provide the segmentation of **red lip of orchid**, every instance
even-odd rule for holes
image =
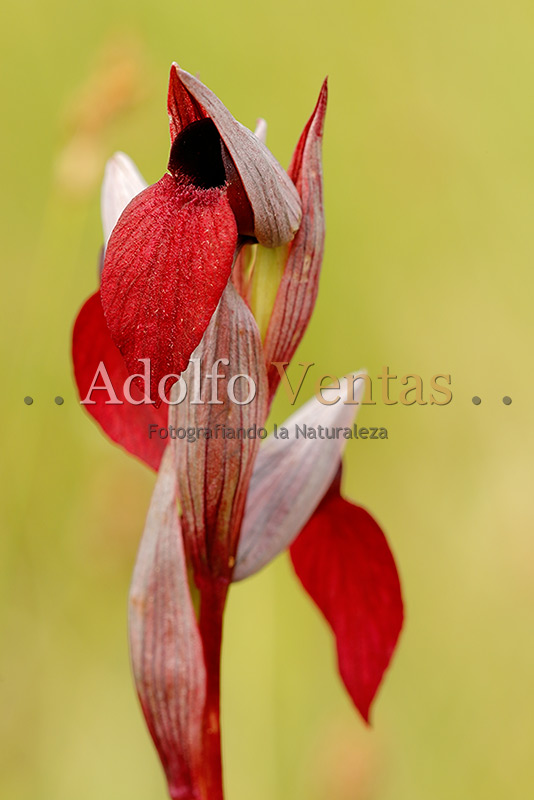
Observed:
[[[111,387],[122,387],[129,375],[124,359],[112,340],[104,315],[99,291],[96,291],[83,305],[75,321],[72,340],[72,356],[75,378],[81,402],[89,400],[84,406],[110,438],[154,469],[158,470],[164,449],[164,442],[146,436],[146,424],[166,425],[167,407],[159,407],[143,402],[144,394],[137,386],[132,385],[132,396],[137,404],[124,402],[124,397],[116,397],[120,403],[114,404],[113,399],[104,388],[90,391],[100,367],[104,370]],[[117,153],[107,162],[101,194],[102,224],[105,248],[116,224],[124,209],[132,199],[148,186],[134,164],[124,153]],[[103,384],[99,380],[97,387]]]
[[[217,187],[205,189],[167,174],[157,183],[146,189],[130,203],[119,220],[109,240],[102,277],[101,297],[107,324],[113,339],[122,354],[130,374],[139,372],[141,358],[151,358],[150,398],[159,406],[158,385],[165,375],[174,375],[167,383],[167,391],[187,366],[191,354],[200,341],[230,276],[237,240],[237,226],[224,189]]]
[[[289,549],[297,576],[333,630],[341,676],[353,702],[365,720],[398,640],[403,620],[401,588],[394,560],[381,528],[366,511],[341,496],[341,468],[345,439],[268,438],[260,447],[259,439],[206,437],[200,441],[167,440],[149,435],[150,428],[247,430],[264,426],[281,375],[271,362],[289,363],[304,333],[315,304],[324,246],[324,224],[321,150],[327,98],[326,81],[286,174],[263,143],[265,125],[255,135],[239,124],[216,96],[196,78],[172,64],[168,97],[171,146],[167,173],[148,188],[130,159],[119,153],[107,165],[102,197],[105,256],[101,289],[84,303],[72,333],[74,372],[82,402],[109,437],[159,472],[134,570],[129,605],[130,653],[139,700],[174,800],[223,800],[219,707],[222,628],[226,597],[232,585],[252,575]],[[285,425],[352,426],[361,396],[361,386],[348,401],[348,384],[359,377],[355,373],[340,382],[348,403],[322,403],[315,397],[292,415]],[[238,377],[254,377],[255,394],[249,402],[244,389],[211,404],[189,398],[178,401],[173,382],[194,372],[192,357],[217,367],[201,384],[206,395],[218,381],[224,390]],[[141,361],[150,363],[150,386],[136,383]],[[115,387],[130,384],[130,403],[115,395]]]

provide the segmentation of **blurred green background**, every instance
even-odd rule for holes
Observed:
[[[534,781],[534,625],[532,297],[534,252],[534,6],[526,0],[379,0],[373,3],[306,0],[210,3],[28,1],[4,6],[0,39],[3,122],[1,155],[3,288],[0,294],[2,389],[0,585],[0,796],[12,800],[140,800],[166,796],[163,780],[134,695],[127,654],[126,605],[129,580],[154,476],[106,440],[77,404],[69,358],[71,324],[80,304],[94,290],[100,242],[99,193],[104,160],[119,148],[131,155],[151,183],[166,169],[168,141],[165,101],[170,61],[202,76],[241,121],[252,127],[260,114],[269,120],[269,147],[286,164],[327,72],[331,89],[325,144],[327,246],[318,308],[298,355],[338,374],[364,366],[375,376],[386,363],[396,375],[451,373],[454,397],[449,407],[366,407],[358,422],[388,427],[389,440],[348,444],[345,492],[371,509],[386,529],[403,581],[408,620],[396,655],[374,708],[374,728],[367,729],[353,711],[337,677],[331,636],[291,573],[286,557],[232,591],[224,649],[223,726],[227,800],[491,800],[527,797]],[[282,423],[290,408],[280,397],[273,418]],[[314,391],[307,382],[302,400]]]

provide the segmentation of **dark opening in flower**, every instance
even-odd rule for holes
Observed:
[[[221,187],[226,183],[227,178],[222,156],[222,141],[215,125],[211,119],[203,119],[188,125],[176,138],[171,148],[168,169],[177,179],[182,175],[189,179],[195,186],[205,189]]]

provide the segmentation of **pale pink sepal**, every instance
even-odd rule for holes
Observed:
[[[202,371],[199,396],[190,396],[182,402],[170,407],[169,423],[178,429],[201,431],[194,441],[175,439],[175,445],[183,525],[187,551],[191,558],[196,574],[229,579],[234,566],[237,542],[245,505],[246,495],[260,441],[258,436],[239,437],[236,432],[258,430],[264,423],[267,411],[267,381],[259,332],[253,316],[230,281],[224,292],[218,307],[199,346],[193,354],[191,364],[183,375],[185,386],[198,385],[196,373],[200,366]],[[254,388],[245,378],[234,379],[238,375],[247,376],[255,383],[255,395],[251,401],[245,403]],[[172,400],[176,400],[181,384],[176,384]],[[222,377],[212,379],[213,370]]]
[[[119,151],[112,156],[107,162],[101,191],[101,212],[104,240],[106,247],[112,231],[122,213],[131,200],[145,188],[147,184],[131,158],[124,153]]]
[[[202,726],[206,689],[206,673],[202,644],[189,590],[181,528],[176,506],[176,478],[171,447],[167,449],[162,460],[134,570],[129,600],[129,625],[131,660],[137,689],[146,721],[166,774],[171,798],[200,798],[198,783],[201,767]]]
[[[341,395],[339,402],[334,405],[322,405],[315,396],[290,417],[283,425],[289,432],[289,439],[269,437],[262,446],[255,464],[247,499],[233,580],[241,580],[257,572],[290,545],[313,513],[335,477],[347,441],[342,432],[334,438],[307,438],[297,432],[312,429],[318,432],[319,426],[331,432],[337,428],[343,429],[352,427],[359,405],[343,403],[347,396],[347,378],[340,380],[340,390],[329,387],[322,392],[326,400]],[[355,402],[360,403],[363,392],[362,381],[356,381],[354,395]]]
[[[254,132],[255,136],[264,144],[266,144],[268,125],[266,120],[262,118],[258,118],[256,124]]]

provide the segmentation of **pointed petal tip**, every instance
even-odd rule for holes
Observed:
[[[175,61],[174,60],[171,64],[169,78],[171,82],[174,79],[179,78],[180,68],[179,64]]]
[[[324,615],[336,638],[339,672],[350,697],[367,725],[371,724],[370,711],[389,667],[403,627],[404,617],[402,590],[395,560],[382,529],[366,509],[345,499],[338,493],[333,493],[318,509],[293,544],[290,551],[294,568],[303,586]]]
[[[124,152],[119,150],[114,153],[106,162],[105,167],[105,173],[112,169],[116,165],[121,165],[124,163],[129,163],[133,164],[132,159]]]
[[[324,121],[326,112],[328,97],[328,75],[323,82],[311,120],[311,124],[316,126],[316,131],[317,135],[322,136],[324,127]]]
[[[171,64],[169,72],[169,95],[170,95],[174,82],[178,79],[179,81],[179,65],[174,60]]]
[[[187,74],[181,69],[177,62],[173,62],[170,69],[169,82],[167,98],[167,108],[169,119],[171,140],[171,144],[184,128],[193,122],[203,119],[206,115],[203,110],[190,94],[182,78],[183,74]]]
[[[259,117],[256,122],[256,126],[254,132],[255,136],[264,144],[266,144],[268,125],[266,119]]]
[[[104,169],[104,175],[109,174],[113,169],[122,168],[133,168],[137,170],[137,168],[132,158],[124,152],[120,150],[116,150],[106,161]]]
[[[324,130],[324,123],[326,112],[328,96],[328,77],[326,77],[322,84],[315,107],[305,127],[293,158],[297,155],[299,149],[303,150],[309,146],[310,134],[313,133],[321,140]]]
[[[356,692],[354,688],[354,679],[352,675],[348,674],[343,670],[338,657],[338,671],[347,693],[351,701],[367,728],[372,728],[374,723],[372,717],[374,713],[374,706],[387,669],[383,673],[377,684],[373,694],[365,696]]]
[[[145,188],[147,184],[134,162],[128,155],[121,151],[118,151],[106,162],[101,192],[101,213],[104,239],[106,247],[112,231],[122,213],[131,200]]]
[[[358,406],[360,405],[364,394],[364,382],[360,380],[357,384],[358,379],[367,377],[368,373],[366,369],[362,369],[348,373],[340,380],[340,385],[346,399],[348,399],[348,390],[349,380],[354,384],[354,400]]]
[[[347,424],[352,424],[357,412],[357,408],[361,403],[364,392],[364,385],[362,381],[357,382],[358,378],[364,378],[367,374],[366,370],[360,370],[348,373],[339,380],[339,387],[335,382],[321,389],[321,395],[325,401],[330,401],[324,403],[327,407],[334,405],[342,405],[345,407],[339,416],[340,424],[342,419]],[[353,384],[354,388],[349,397],[349,381]],[[315,400],[318,412],[319,414],[322,406],[317,400]],[[337,403],[331,401],[335,401],[339,398]]]

